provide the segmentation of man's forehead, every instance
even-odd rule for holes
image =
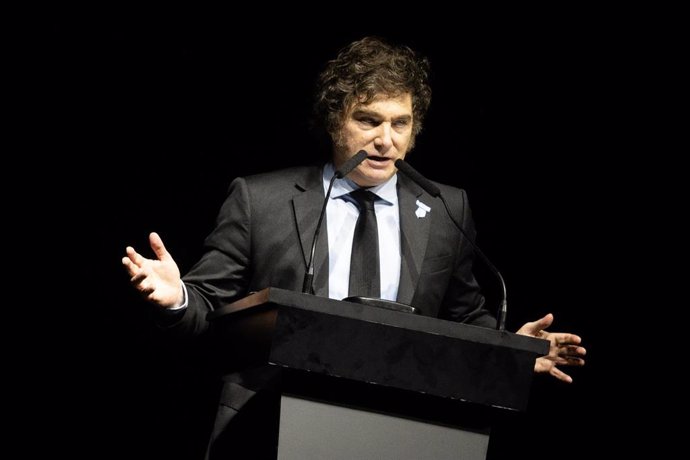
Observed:
[[[407,93],[397,95],[377,94],[369,100],[365,101],[361,98],[353,103],[349,111],[350,113],[359,112],[377,112],[388,109],[393,108],[399,109],[400,107],[404,108],[405,112],[411,112],[412,105],[411,100],[411,95]]]
[[[407,100],[411,101],[411,93],[407,92],[403,92],[401,93],[378,93],[373,96],[367,100],[367,95],[364,94],[359,96],[357,100],[354,104],[357,105],[363,105],[365,106],[377,103],[394,100],[402,102]]]

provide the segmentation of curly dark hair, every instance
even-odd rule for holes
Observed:
[[[424,118],[431,101],[431,89],[428,82],[430,69],[428,59],[420,56],[407,46],[394,45],[379,37],[366,37],[352,43],[341,50],[335,59],[328,62],[325,68],[318,77],[315,95],[314,113],[317,120],[334,140],[343,122],[343,117],[347,109],[355,102],[367,103],[379,94],[395,97],[407,93],[411,93],[413,116],[413,138],[421,131]]]

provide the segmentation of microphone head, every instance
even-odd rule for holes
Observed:
[[[349,159],[335,172],[335,176],[339,179],[343,178],[348,174],[367,158],[368,154],[365,150],[359,150],[354,156]]]
[[[439,197],[441,194],[440,189],[436,185],[432,183],[427,179],[406,162],[401,159],[397,159],[395,162],[395,166],[402,172],[412,180],[424,189],[429,194],[434,197]]]

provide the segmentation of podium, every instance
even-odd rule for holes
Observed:
[[[223,346],[228,346],[237,367],[266,363],[282,368],[282,378],[278,454],[279,460],[306,459],[486,459],[492,418],[504,411],[524,411],[527,407],[535,359],[548,353],[549,343],[544,340],[361,304],[335,300],[277,288],[266,288],[209,314],[208,319],[221,331]]]

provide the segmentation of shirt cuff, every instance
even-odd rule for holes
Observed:
[[[164,310],[171,312],[178,312],[187,308],[188,306],[188,295],[186,287],[183,281],[181,284],[183,292],[183,301],[181,305],[175,307],[171,307]]]

